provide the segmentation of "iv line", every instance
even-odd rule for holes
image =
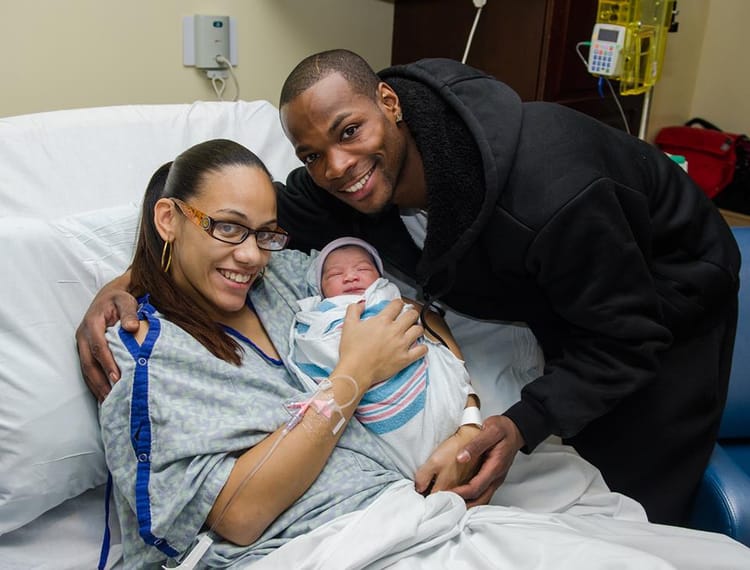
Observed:
[[[288,433],[299,424],[310,406],[319,413],[322,413],[313,404],[319,396],[332,387],[331,379],[341,377],[351,381],[355,388],[354,394],[350,400],[344,404],[343,409],[355,402],[360,388],[352,376],[338,374],[321,382],[317,389],[310,398],[298,407],[297,411],[285,424],[279,435],[265,454],[242,480],[232,493],[216,519],[207,532],[189,552],[183,561],[174,568],[184,570],[193,570],[197,564],[214,541],[211,535],[215,533],[215,529],[223,519],[228,509],[238,494],[267,461]],[[332,428],[332,434],[336,434],[346,421],[341,411],[342,407],[334,402],[342,419]],[[165,570],[172,570],[165,566],[161,566]]]

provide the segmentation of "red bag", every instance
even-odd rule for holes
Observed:
[[[746,144],[747,137],[740,135],[723,132],[714,125],[700,118],[693,118],[683,126],[666,127],[660,130],[654,142],[663,152],[685,156],[688,166],[688,173],[709,198],[713,198],[731,183],[735,175],[737,164],[737,147],[739,143]],[[696,127],[690,125],[701,125]]]

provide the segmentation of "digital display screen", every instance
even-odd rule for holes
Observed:
[[[598,39],[602,41],[613,42],[617,42],[619,34],[619,30],[605,29],[603,28],[599,30]]]

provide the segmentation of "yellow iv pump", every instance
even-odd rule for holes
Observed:
[[[598,76],[619,81],[621,95],[634,95],[647,92],[659,79],[664,58],[667,33],[675,30],[676,0],[599,0],[596,21],[592,34],[588,65],[589,72]]]

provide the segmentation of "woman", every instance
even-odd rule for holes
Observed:
[[[192,147],[154,174],[145,195],[138,242],[131,270],[130,291],[140,298],[140,329],[133,335],[112,327],[107,338],[123,374],[101,409],[102,432],[122,527],[126,567],[141,567],[184,553],[205,525],[223,538],[203,560],[213,565],[225,564],[241,551],[260,555],[340,514],[364,507],[390,483],[400,478],[387,458],[372,441],[372,436],[358,424],[333,432],[339,413],[348,420],[365,390],[424,355],[426,348],[412,344],[421,333],[415,310],[398,317],[402,302],[393,302],[381,319],[358,320],[359,307],[347,312],[338,367],[331,373],[327,395],[341,406],[331,418],[310,409],[280,442],[281,428],[291,419],[284,403],[307,401],[301,385],[288,374],[280,355],[287,353],[287,338],[297,298],[310,294],[303,286],[308,257],[297,252],[270,253],[284,248],[288,237],[276,224],[275,193],[269,173],[254,154],[234,142],[216,139]],[[248,481],[248,474],[263,461],[263,467]]]

